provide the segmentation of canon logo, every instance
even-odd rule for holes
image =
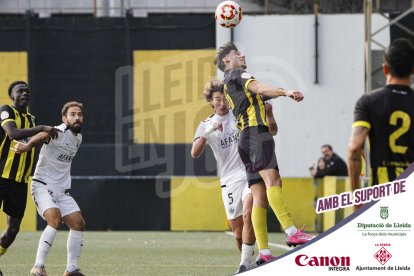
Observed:
[[[295,263],[299,266],[331,266],[335,267],[340,266],[350,266],[350,257],[335,257],[337,256],[331,257],[314,257],[316,256],[310,257],[306,255],[303,254],[299,255],[295,258]]]

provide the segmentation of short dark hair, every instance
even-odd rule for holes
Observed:
[[[206,85],[203,93],[205,98],[207,102],[211,102],[212,100],[212,94],[215,92],[219,92],[224,93],[224,85],[223,81],[215,77],[212,77],[207,83]]]
[[[393,76],[402,78],[410,76],[414,67],[414,47],[411,41],[407,39],[403,38],[399,38],[392,41],[389,46],[386,50],[384,56],[385,61],[388,66],[390,70],[390,74]]]
[[[239,51],[233,42],[228,42],[218,48],[214,62],[214,63],[220,70],[224,72],[225,68],[225,64],[222,59],[232,50]]]
[[[69,108],[75,106],[80,108],[83,113],[83,104],[75,101],[71,101],[66,103],[65,103],[63,107],[61,112],[62,116],[66,116]]]
[[[333,151],[333,149],[331,145],[329,144],[325,144],[321,146],[321,148],[325,148],[325,147],[332,151]]]
[[[9,85],[8,91],[8,95],[10,96],[12,92],[13,89],[16,85],[23,84],[27,86],[29,85],[24,81],[20,80],[18,80],[13,82]]]

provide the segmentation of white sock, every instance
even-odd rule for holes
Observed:
[[[85,232],[81,231],[70,230],[69,233],[67,243],[67,254],[68,252],[67,261],[67,266],[66,271],[71,272],[72,272],[77,269],[78,269],[78,261],[83,247],[84,237],[84,233]]]
[[[250,266],[251,257],[252,257],[254,253],[254,245],[248,245],[243,243],[242,245],[241,260],[240,265],[245,265],[248,269]]]
[[[289,227],[285,229],[285,233],[287,236],[291,236],[297,233],[298,230],[297,229],[294,225],[293,225],[289,226]]]
[[[47,256],[47,255],[51,248],[57,233],[57,230],[52,227],[48,225],[44,230],[39,240],[35,264],[35,266],[41,266],[45,264],[45,260]]]
[[[268,248],[264,248],[266,249],[260,249],[259,252],[263,255],[272,255],[270,249]]]

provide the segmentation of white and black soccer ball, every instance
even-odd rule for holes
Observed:
[[[218,24],[223,27],[228,28],[233,28],[237,26],[240,22],[242,18],[242,10],[240,6],[240,5],[233,1],[223,1],[217,6],[215,14],[215,18]]]

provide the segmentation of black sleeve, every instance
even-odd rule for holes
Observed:
[[[238,68],[238,69],[233,70],[232,75],[232,79],[235,83],[238,86],[243,87],[247,89],[247,87],[246,87],[250,81],[254,80],[256,79],[243,69],[242,68]]]
[[[8,121],[15,121],[15,117],[14,110],[8,105],[4,105],[0,107],[0,123],[2,127],[4,125],[2,124]]]
[[[370,114],[371,114],[369,106],[369,99],[368,95],[363,95],[357,102],[355,107],[354,114],[354,123],[360,121],[362,121],[367,122],[371,124]]]

